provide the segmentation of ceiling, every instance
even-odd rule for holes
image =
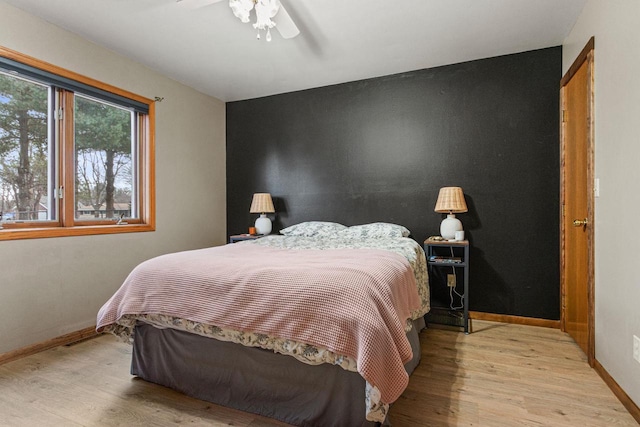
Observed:
[[[281,0],[301,31],[300,35],[292,39],[284,39],[274,30],[272,42],[256,39],[256,32],[250,24],[243,24],[233,15],[226,0],[194,10],[172,0],[1,0],[135,60],[167,76],[223,101],[236,101],[478,59],[560,45],[576,21],[587,0]]]

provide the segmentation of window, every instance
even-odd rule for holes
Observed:
[[[143,231],[152,231],[155,226],[154,199],[154,149],[153,140],[154,106],[153,101],[87,78],[0,47],[0,240]]]
[[[79,221],[98,218],[115,218],[122,217],[128,219],[137,218],[136,190],[133,178],[135,171],[132,167],[135,161],[137,142],[135,127],[135,114],[129,110],[76,94],[74,107],[75,127],[74,137],[75,141],[75,219]]]

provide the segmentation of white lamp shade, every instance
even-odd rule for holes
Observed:
[[[461,221],[456,218],[454,214],[449,214],[442,222],[440,228],[440,233],[443,238],[448,239],[454,239],[456,231],[461,231],[463,230]]]
[[[263,213],[256,219],[255,224],[255,226],[257,234],[263,235],[267,235],[271,233],[272,229],[272,223],[270,219],[266,216],[267,215]]]

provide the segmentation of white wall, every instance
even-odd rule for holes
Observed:
[[[157,232],[112,235],[40,239],[17,241],[0,241],[0,354],[87,327],[95,325],[97,311],[119,286],[133,267],[144,260],[162,253],[223,244],[226,237],[225,103],[171,80],[137,63],[10,6],[0,1],[0,45],[149,98],[164,97],[164,101],[156,104],[156,172]]]
[[[589,0],[575,26],[565,41],[563,52],[563,70],[567,70],[591,36],[595,36],[595,151],[596,177],[600,179],[600,197],[596,199],[595,221],[596,277],[595,310],[596,358],[636,404],[640,405],[640,364],[632,358],[632,338],[634,334],[640,338],[640,275],[637,269],[640,264],[640,227],[637,222],[640,210],[640,48],[640,0]]]

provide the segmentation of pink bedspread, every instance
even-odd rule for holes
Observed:
[[[233,244],[224,246],[165,255],[146,261],[134,269],[122,286],[98,312],[98,330],[117,321],[123,315],[148,314],[162,314],[239,331],[254,332],[324,347],[338,354],[352,357],[357,361],[358,371],[369,383],[380,390],[382,403],[390,403],[396,400],[407,386],[408,376],[403,365],[412,358],[412,351],[406,336],[405,325],[412,311],[420,306],[414,275],[406,258],[391,252],[373,249],[302,250],[279,249],[247,244]]]

